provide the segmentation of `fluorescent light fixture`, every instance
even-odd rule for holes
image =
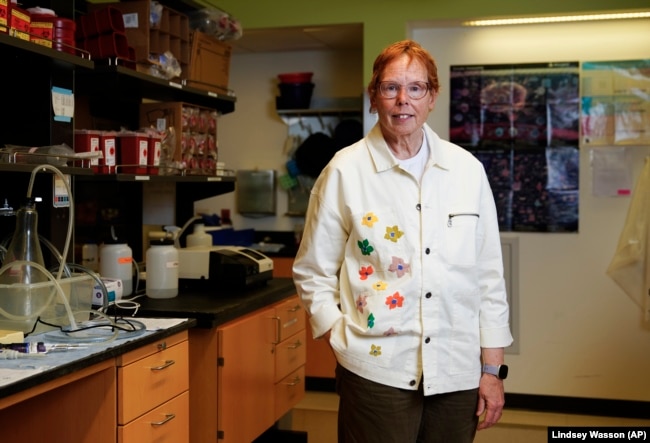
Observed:
[[[491,19],[466,21],[461,24],[464,26],[491,26],[506,25],[529,24],[568,22],[603,20],[612,20],[633,19],[650,18],[650,11],[639,11],[637,12],[605,13],[601,14],[570,15],[564,16],[532,17],[509,18],[499,19]]]

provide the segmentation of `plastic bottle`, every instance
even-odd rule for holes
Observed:
[[[188,235],[186,241],[186,248],[194,248],[198,247],[207,248],[211,247],[213,242],[213,237],[205,231],[206,229],[204,224],[199,223],[194,225],[194,229],[193,233]]]
[[[127,244],[114,238],[102,244],[100,251],[100,255],[99,272],[101,276],[109,278],[121,279],[123,287],[123,296],[128,296],[132,294],[133,288],[132,249]]]
[[[82,245],[82,265],[87,268],[97,273],[99,269],[99,259],[98,248],[97,244],[91,243],[87,243]]]
[[[150,298],[172,298],[178,295],[179,263],[179,255],[178,251],[174,246],[173,240],[169,239],[159,239],[151,242],[150,246],[146,253],[146,295]]]

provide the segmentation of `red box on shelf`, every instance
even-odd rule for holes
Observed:
[[[148,170],[149,174],[154,175],[159,175],[159,170],[162,152],[162,137],[154,134],[149,134],[148,161]]]
[[[98,35],[88,38],[84,42],[84,49],[88,51],[93,57],[103,59],[115,57],[126,59],[130,58],[128,43],[126,36],[123,34],[113,33],[111,34],[106,34]]]
[[[116,173],[116,156],[117,152],[116,145],[116,133],[112,131],[102,131],[100,135],[100,149],[102,150],[103,156],[99,163],[99,173],[109,174]]]
[[[0,32],[7,33],[8,29],[8,17],[11,4],[10,3],[11,0],[0,0]]]
[[[124,132],[118,134],[118,146],[119,164],[121,168],[119,172],[135,174],[147,174],[147,170],[149,139],[147,133],[137,132]]]
[[[9,25],[9,33],[18,38],[29,41],[30,39],[30,28],[31,18],[30,13],[23,9],[16,6],[16,5],[9,3],[10,12],[8,17]]]
[[[74,151],[79,153],[84,152],[100,152],[100,145],[101,131],[87,130],[80,129],[75,131]],[[90,161],[90,165],[93,171],[99,172],[99,166],[100,158],[92,158]]]

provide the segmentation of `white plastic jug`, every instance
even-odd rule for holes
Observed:
[[[149,248],[146,253],[146,295],[151,298],[172,298],[178,295],[179,263],[179,255],[178,251],[174,246],[173,240],[169,239],[161,239],[152,241]]]
[[[110,278],[121,279],[123,286],[123,296],[128,296],[132,294],[133,288],[132,249],[125,243],[104,243],[100,249],[100,260],[99,267],[101,276]]]

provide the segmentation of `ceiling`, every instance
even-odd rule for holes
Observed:
[[[327,50],[362,50],[363,36],[363,24],[343,24],[345,25],[276,28],[260,29],[244,29],[240,39],[228,42],[232,47],[234,53],[243,53],[302,51]]]

